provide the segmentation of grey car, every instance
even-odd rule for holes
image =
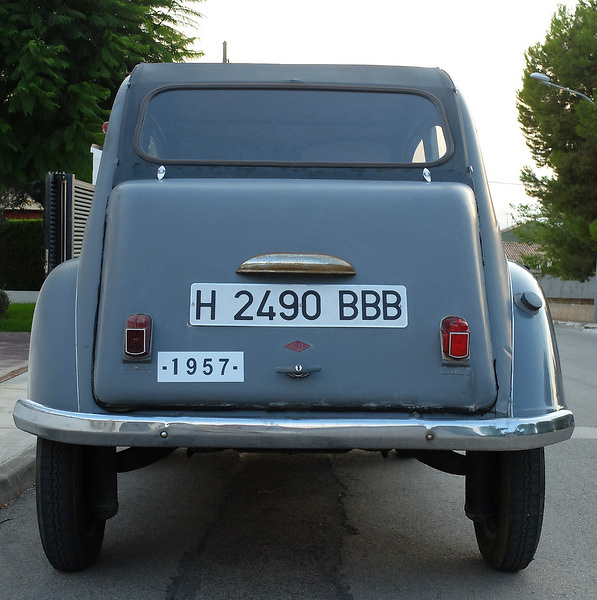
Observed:
[[[466,476],[466,505],[484,561],[500,571],[523,570],[533,558],[540,537],[544,497],[544,446],[570,438],[575,422],[564,401],[558,356],[548,306],[531,273],[505,258],[476,135],[466,104],[449,76],[440,69],[362,66],[214,64],[146,64],[138,66],[123,84],[115,100],[80,257],[60,264],[47,278],[37,303],[31,340],[29,395],[15,406],[15,424],[38,436],[37,491],[40,532],[46,556],[55,568],[66,571],[86,569],[100,553],[105,524],[118,510],[116,474],[152,463],[177,448],[301,451],[347,451],[358,449],[406,454],[441,470]]]

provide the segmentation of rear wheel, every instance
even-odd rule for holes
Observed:
[[[84,569],[94,562],[100,551],[104,537],[105,519],[95,516],[90,497],[94,488],[94,469],[90,469],[89,449],[83,446],[70,445],[38,438],[37,453],[37,479],[36,486],[38,521],[44,551],[52,566],[61,571],[76,571]]]
[[[487,564],[500,571],[516,571],[526,568],[533,558],[540,538],[543,516],[545,484],[544,451],[539,449],[511,452],[487,453],[493,455],[486,462],[485,467],[493,471],[490,477],[480,477],[476,480],[489,487],[485,490],[475,490],[488,498],[487,515],[474,517],[475,531],[480,552]]]

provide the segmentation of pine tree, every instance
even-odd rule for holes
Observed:
[[[597,109],[586,99],[562,90],[546,86],[529,75],[535,71],[548,75],[553,82],[580,92],[592,98],[597,88],[597,0],[580,0],[573,14],[561,5],[553,17],[544,42],[533,45],[525,54],[526,64],[523,79],[523,86],[518,95],[519,120],[534,160],[539,167],[548,167],[553,174],[539,177],[527,166],[521,176],[528,195],[538,199],[538,208],[528,204],[520,212],[522,218],[530,223],[521,229],[527,240],[542,243],[546,254],[535,261],[543,272],[566,278],[584,280],[594,272],[597,251]]]

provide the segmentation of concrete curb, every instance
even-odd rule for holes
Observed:
[[[17,455],[6,460],[0,466],[0,506],[4,505],[15,499],[26,490],[34,485],[35,481],[35,475],[36,445],[35,438],[32,437],[30,446],[20,451]],[[28,362],[14,366],[11,370],[0,373],[0,383],[6,383],[28,371]]]
[[[31,447],[24,450],[20,454],[6,462],[2,466],[0,476],[0,506],[8,503],[13,500],[20,494],[27,489],[33,486],[35,482],[35,472],[36,448],[33,444]]]
[[[25,363],[7,372],[0,375],[0,383],[3,383],[24,373],[28,371],[28,365],[29,364]]]

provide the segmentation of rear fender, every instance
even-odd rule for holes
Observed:
[[[78,259],[72,259],[57,266],[49,275],[41,289],[35,309],[31,335],[29,359],[29,398],[45,406],[61,410],[78,411],[78,406],[76,346],[75,340],[76,328],[75,314],[76,298],[76,284],[78,269]]]
[[[538,282],[526,269],[510,261],[509,266],[512,281],[514,328],[514,354],[511,417],[531,417],[545,414],[565,408],[560,362],[553,326],[547,303]],[[534,293],[542,305],[537,311],[525,305],[529,297],[532,301]],[[526,298],[521,296],[526,293]]]

